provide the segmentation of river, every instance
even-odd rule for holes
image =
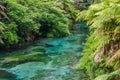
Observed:
[[[5,55],[1,54],[0,61],[0,80],[80,80],[81,76],[79,71],[75,69],[76,64],[78,63],[81,57],[81,53],[84,47],[83,45],[85,42],[86,37],[88,33],[88,29],[86,25],[82,24],[76,24],[74,30],[71,30],[71,35],[67,37],[59,38],[46,38],[35,41],[32,45],[27,47],[24,49],[18,50],[11,52],[7,52],[7,55]],[[24,59],[21,58],[25,57],[24,58]],[[33,56],[35,57],[32,57]]]

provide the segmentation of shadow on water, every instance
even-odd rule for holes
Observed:
[[[0,70],[0,80],[16,80],[15,77],[15,75],[4,70]]]
[[[83,45],[85,42],[86,37],[89,31],[88,32],[88,27],[84,24],[76,24],[75,27],[75,29],[70,32],[72,33],[70,36],[61,38],[54,38],[50,39],[46,38],[37,41],[32,45],[28,47],[25,49],[12,52],[9,54],[13,54],[7,56],[2,59],[0,57],[0,64],[2,64],[6,62],[7,64],[15,63],[13,67],[13,64],[9,67],[2,67],[7,71],[0,71],[0,74],[2,74],[0,77],[1,78],[7,77],[5,78],[8,78],[4,80],[15,80],[15,77],[13,76],[16,76],[16,80],[79,80],[80,78],[80,72],[74,69],[74,67],[79,60],[81,56],[81,53],[84,47]],[[20,64],[19,63],[21,59],[24,63]],[[40,55],[42,54],[46,54],[46,57],[45,55],[43,59],[43,56]],[[25,57],[24,58],[24,59],[21,58]],[[11,57],[12,55],[12,59]],[[27,60],[26,58],[27,56]],[[23,57],[20,57],[21,56]],[[36,57],[33,57],[34,56]],[[48,59],[49,58],[51,59]]]

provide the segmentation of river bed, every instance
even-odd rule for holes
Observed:
[[[85,42],[86,36],[88,32],[87,26],[83,24],[76,24],[75,27],[75,29],[70,32],[72,33],[70,36],[61,38],[45,38],[34,42],[31,46],[27,47],[24,49],[11,52],[6,52],[10,55],[3,56],[3,58],[0,54],[0,66],[1,64],[0,73],[0,80],[80,80],[81,76],[80,77],[80,72],[75,69],[76,64],[78,63],[81,57],[81,53],[84,47],[83,45]],[[23,58],[24,56],[24,60]]]

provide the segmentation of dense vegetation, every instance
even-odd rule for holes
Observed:
[[[79,13],[78,16],[77,20],[83,21],[87,21],[87,22],[90,27],[90,31],[91,31],[87,39],[87,41],[85,45],[85,48],[82,54],[83,56],[78,66],[79,69],[84,69],[86,73],[85,75],[88,75],[88,79],[93,80],[119,80],[120,78],[120,0],[101,0],[101,2],[96,4],[91,5],[88,10],[85,10]],[[84,78],[83,80],[85,80]],[[96,78],[97,77],[99,78]]]
[[[2,0],[0,3],[0,47],[3,48],[9,48],[14,47],[19,45],[20,46],[31,41],[35,40],[36,38],[45,37],[51,37],[49,38],[57,37],[61,37],[65,36],[70,35],[69,28],[70,27],[72,27],[72,22],[73,24],[76,15],[76,11],[74,10],[73,1],[74,0],[67,0],[63,1],[49,0]]]
[[[86,44],[85,42],[85,47],[82,54],[83,57],[81,58],[80,62],[77,67],[79,69],[84,71],[85,73],[84,72],[85,78],[84,76],[83,80],[116,80],[120,79],[120,0],[92,0],[96,2],[93,4],[86,10],[81,11],[78,15],[77,19],[76,19],[76,15],[79,11],[75,9],[73,4],[74,0],[1,0],[0,3],[0,49],[10,49],[15,48],[20,46],[20,47],[35,40],[35,39],[39,39],[44,37],[51,38],[58,37],[62,37],[70,35],[70,31],[69,30],[74,27],[73,26],[75,19],[78,21],[85,22],[90,26],[90,33],[88,36]],[[23,61],[28,59],[29,58],[24,58]],[[78,1],[80,0],[76,0],[74,1]]]

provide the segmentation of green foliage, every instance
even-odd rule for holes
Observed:
[[[15,23],[11,23],[7,25],[6,24],[4,32],[2,36],[2,38],[4,41],[5,42],[6,40],[7,43],[14,44],[18,42],[18,37],[16,33],[16,24]]]
[[[120,36],[120,20],[119,22],[120,16],[120,9],[119,3],[120,5],[120,0],[101,0],[101,3],[94,4],[89,7],[89,9],[79,13],[77,19],[75,20],[86,21],[87,21],[87,24],[91,26],[90,27],[91,32],[89,36],[88,37],[87,41],[85,45],[85,48],[82,54],[83,56],[81,60],[80,59],[80,64],[78,66],[79,69],[85,69],[87,74],[88,74],[91,80],[92,80],[96,77],[103,74],[108,73],[112,71],[117,70],[120,64],[118,62],[120,58],[118,52],[120,48],[119,46]],[[111,61],[114,61],[114,63],[113,65],[106,65],[109,63],[111,63]],[[103,80],[102,78],[99,80]],[[116,57],[117,56],[119,57]]]
[[[110,72],[112,73],[102,75],[94,79],[97,80],[116,80],[120,79],[120,70],[116,70],[118,71]]]
[[[69,29],[69,28],[71,25],[71,21],[73,21],[74,20],[76,16],[77,10],[76,11],[73,5],[73,0],[69,1],[69,0],[64,1],[50,0],[2,0],[3,3],[2,8],[0,4],[0,9],[2,9],[2,13],[4,13],[4,15],[0,13],[0,16],[4,16],[2,17],[2,21],[0,23],[0,43],[2,43],[2,45],[0,45],[2,47],[7,45],[9,47],[15,44],[23,44],[27,42],[33,41],[35,38],[44,37],[61,37],[66,36],[70,34]],[[3,9],[4,7],[4,11]],[[5,4],[7,5],[4,5]]]
[[[0,44],[3,44],[4,43],[1,37],[1,35],[3,34],[4,26],[4,25],[1,21],[0,24],[0,35],[1,33],[0,38]]]

